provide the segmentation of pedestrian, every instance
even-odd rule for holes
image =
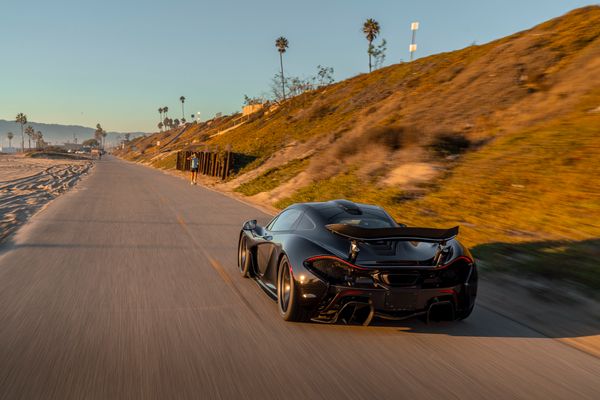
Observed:
[[[199,160],[196,154],[197,153],[192,153],[192,156],[187,159],[191,161],[190,166],[191,176],[191,180],[190,184],[192,185],[196,185],[197,183],[197,178],[198,170]]]

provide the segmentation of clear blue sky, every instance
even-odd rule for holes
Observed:
[[[158,2],[148,0],[2,0],[0,7],[0,119],[13,119],[17,112],[25,112],[32,121],[93,126],[100,121],[106,130],[156,131],[158,106],[169,106],[171,116],[181,117],[179,96],[186,95],[186,116],[200,110],[204,119],[219,111],[227,113],[240,109],[244,93],[252,96],[267,92],[271,78],[278,70],[278,56],[273,41],[282,34],[288,38],[291,46],[285,56],[285,67],[290,75],[307,76],[314,73],[318,64],[334,67],[337,81],[367,70],[366,42],[360,28],[366,18],[375,18],[382,26],[381,36],[388,41],[386,65],[407,59],[411,20],[418,20],[421,24],[417,37],[418,57],[465,47],[475,41],[480,44],[527,28],[575,8],[596,2],[569,0],[506,0],[500,1],[450,0],[361,0],[266,0],[232,1],[175,0]]]

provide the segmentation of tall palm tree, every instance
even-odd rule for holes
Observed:
[[[184,114],[185,116],[184,110],[184,106],[185,100],[186,100],[184,96],[182,96],[178,99],[181,101],[182,107],[182,119],[184,119]]]
[[[29,125],[25,130],[26,135],[27,133],[28,139],[28,148],[30,151],[31,147],[31,140],[33,137],[35,133],[35,131],[33,127]]]
[[[16,122],[20,124],[21,126],[21,152],[25,151],[24,150],[24,126],[27,122],[27,116],[22,113],[18,113],[16,117]]]
[[[104,131],[99,122],[96,126],[96,129],[94,133],[94,138],[99,142],[97,143],[102,143],[102,147],[103,145]]]
[[[36,148],[41,148],[43,144],[43,136],[42,132],[38,130],[35,135],[36,141]]]
[[[167,106],[163,107],[163,110],[165,117],[168,117],[168,112],[169,110]]]
[[[14,134],[12,132],[8,132],[7,135],[7,137],[9,141],[9,148],[12,148],[12,139],[14,138]]]
[[[369,61],[369,72],[373,71],[372,70],[372,62],[371,58],[372,58],[373,47],[372,43],[379,34],[380,32],[380,26],[378,22],[371,18],[368,18],[363,25],[362,30],[365,36],[369,43],[368,51]]]
[[[283,65],[283,53],[285,53],[287,48],[289,47],[289,43],[287,39],[285,37],[281,36],[281,37],[277,38],[275,42],[275,45],[279,53],[280,57],[281,78],[282,90],[282,95],[284,100],[286,99],[285,90],[285,83]]]
[[[159,122],[163,120],[162,119],[163,108],[161,107],[162,108],[158,108],[158,113],[159,111],[160,118]]]
[[[36,132],[34,129],[29,136],[31,141],[32,139],[34,143],[34,145],[36,144],[37,136]]]

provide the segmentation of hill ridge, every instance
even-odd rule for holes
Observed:
[[[223,135],[209,138],[204,133],[226,125],[237,115],[186,128],[173,150],[192,145],[231,146],[235,152],[243,154],[251,161],[226,183],[210,182],[218,190],[232,192],[258,204],[282,208],[294,202],[347,198],[356,201],[381,204],[400,220],[412,225],[463,226],[461,237],[469,245],[486,250],[479,255],[489,264],[515,265],[527,269],[542,268],[531,259],[552,263],[542,254],[565,251],[579,261],[578,273],[566,272],[562,266],[544,267],[545,272],[583,282],[593,274],[600,234],[600,119],[600,6],[589,6],[489,43],[393,65],[302,94]],[[155,142],[169,138],[174,132],[164,132],[134,142],[119,155],[162,168],[173,168],[174,152],[161,153]],[[518,256],[504,257],[505,249]],[[591,279],[600,288],[600,278]]]

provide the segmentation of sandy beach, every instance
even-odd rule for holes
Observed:
[[[75,185],[82,175],[87,173],[92,165],[92,161],[87,160],[54,159],[25,157],[21,155],[0,155],[0,241],[4,240],[31,216],[52,200]]]

